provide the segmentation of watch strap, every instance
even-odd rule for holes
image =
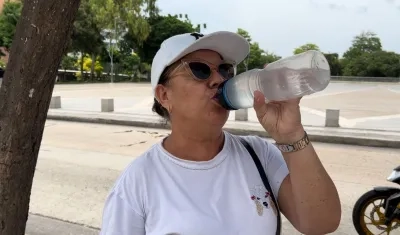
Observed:
[[[286,153],[291,152],[295,152],[303,149],[309,145],[310,141],[306,132],[305,131],[304,137],[294,143],[290,144],[286,144],[276,143],[275,144],[279,150]]]

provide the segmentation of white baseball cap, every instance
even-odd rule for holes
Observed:
[[[244,60],[250,51],[250,46],[248,41],[240,35],[236,33],[225,31],[220,31],[205,35],[198,33],[190,33],[175,35],[163,41],[153,60],[151,70],[151,81],[153,93],[159,81],[161,75],[166,67],[172,64],[188,54],[198,50],[205,49],[212,50],[220,54],[224,59],[234,63],[235,66]]]

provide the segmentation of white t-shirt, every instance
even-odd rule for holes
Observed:
[[[272,200],[264,186],[253,160],[237,137],[225,131],[225,140],[223,148],[212,160],[200,162],[183,160],[175,157],[164,149],[161,141],[131,163],[124,171],[117,181],[106,201],[102,222],[101,235],[218,235],[224,234],[235,235],[262,235],[275,234],[277,224]],[[256,136],[246,136],[245,138],[257,153],[265,170],[274,194],[277,198],[280,185],[289,172],[286,164],[280,151],[272,144]]]

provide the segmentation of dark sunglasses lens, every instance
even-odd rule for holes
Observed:
[[[196,78],[204,80],[209,78],[211,74],[211,70],[209,66],[206,64],[199,62],[190,62],[189,64],[189,68],[190,68],[193,74]]]
[[[219,67],[219,72],[225,79],[229,79],[233,77],[234,77],[234,66],[231,64],[221,64]]]

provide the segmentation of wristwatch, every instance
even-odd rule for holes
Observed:
[[[301,150],[308,146],[308,145],[310,141],[306,132],[303,138],[299,140],[294,143],[290,144],[285,144],[275,143],[275,144],[280,151],[285,153],[294,152]]]

